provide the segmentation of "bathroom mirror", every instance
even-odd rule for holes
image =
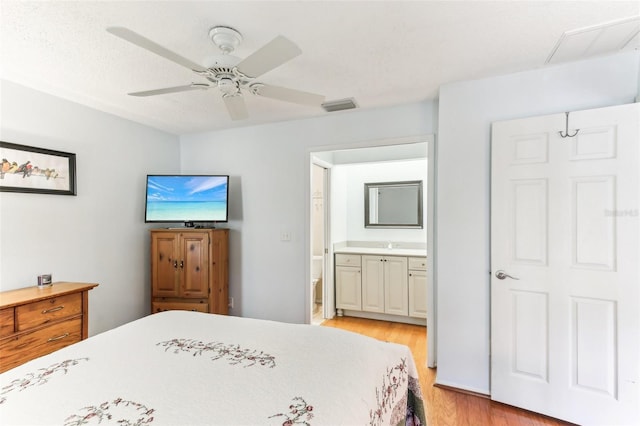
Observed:
[[[423,228],[423,220],[422,181],[404,181],[398,182],[365,183],[365,228]]]

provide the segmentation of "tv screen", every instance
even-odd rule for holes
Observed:
[[[193,226],[193,222],[228,222],[228,189],[229,177],[225,175],[148,175],[146,185],[146,197],[145,222],[160,222],[171,223],[184,222],[186,226]]]

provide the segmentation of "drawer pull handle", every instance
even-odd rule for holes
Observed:
[[[48,342],[52,342],[63,339],[69,336],[69,333],[66,333],[62,335],[57,337],[52,337],[48,339]]]
[[[57,307],[45,310],[42,311],[42,314],[45,314],[55,312],[64,309],[64,305],[62,305]]]

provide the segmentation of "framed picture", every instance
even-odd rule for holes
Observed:
[[[68,195],[76,195],[76,181],[75,177],[76,167],[76,158],[75,154],[21,145],[0,141],[0,157],[2,161],[0,172],[0,192],[17,192]]]

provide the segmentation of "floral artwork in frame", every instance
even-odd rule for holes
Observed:
[[[0,157],[2,161],[0,172],[0,192],[17,192],[68,195],[76,195],[76,158],[76,154],[21,145],[0,141]]]

